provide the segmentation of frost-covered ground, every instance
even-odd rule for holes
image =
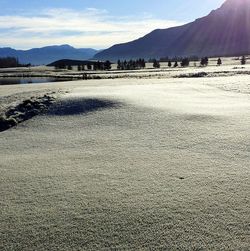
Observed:
[[[47,114],[35,117],[9,130],[0,133],[0,178],[1,228],[0,249],[5,250],[184,250],[250,250],[250,203],[249,199],[250,183],[250,105],[249,86],[250,76],[246,74],[227,77],[179,78],[169,78],[96,80],[36,85],[0,86],[0,100],[9,101],[13,95],[21,97],[36,92],[68,90],[67,94],[60,98]],[[214,73],[213,66],[205,70]],[[233,66],[222,66],[223,70]]]

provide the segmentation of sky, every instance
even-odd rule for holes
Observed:
[[[212,10],[220,7],[224,0],[161,0],[154,1],[150,0],[45,0],[0,0],[0,47],[11,47],[17,49],[27,49],[52,45],[69,44],[77,48],[89,48],[102,49],[107,48],[115,44],[127,42],[143,36],[155,29],[172,27],[184,24],[206,15]]]

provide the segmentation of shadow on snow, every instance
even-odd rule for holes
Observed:
[[[76,115],[85,114],[92,112],[94,112],[98,110],[115,108],[120,107],[121,103],[113,101],[101,99],[93,98],[80,98],[76,99],[72,99],[61,101],[57,103],[52,107],[50,109],[48,113],[49,115],[64,116]]]

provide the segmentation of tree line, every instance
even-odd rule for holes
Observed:
[[[162,62],[166,62],[168,63],[168,67],[173,67],[175,68],[180,66],[183,67],[187,67],[189,66],[191,61],[194,61],[194,66],[197,66],[198,61],[200,61],[199,64],[203,67],[208,66],[209,62],[209,58],[207,57],[202,57],[200,60],[198,57],[192,56],[193,57],[188,57],[180,58],[182,57],[176,58],[171,59],[167,57],[165,58],[161,58],[160,60],[152,59],[149,60],[153,65],[154,68],[160,68],[160,63]],[[241,64],[244,65],[246,64],[246,57],[244,56],[243,55],[240,59]],[[217,60],[217,66],[219,66],[223,63],[221,58],[219,57]]]
[[[145,68],[146,64],[145,60],[140,58],[141,59],[133,60],[128,60],[130,61],[123,60],[125,61],[118,60],[117,63],[117,69],[120,70],[132,70],[141,69]]]
[[[108,60],[104,62],[100,61],[93,62],[89,61],[88,63],[82,64],[76,64],[77,68],[78,71],[91,70],[97,71],[98,70],[110,70],[111,68],[112,63]],[[72,64],[68,64],[62,61],[63,62],[58,62],[55,66],[56,69],[62,69],[73,70],[73,66]]]
[[[172,68],[181,67],[188,67],[190,66],[190,62],[193,61],[195,66],[199,65],[198,64],[202,67],[204,67],[208,66],[209,62],[209,58],[207,57],[203,57],[200,59],[197,57],[193,56],[191,57],[175,57],[171,59],[167,57],[165,58],[161,58],[160,60],[154,59],[150,59],[147,61],[145,59],[141,58],[134,60],[118,60],[117,63],[117,69],[120,70],[133,70],[144,69],[146,66],[146,62],[152,63],[154,69],[155,68],[160,68],[162,62],[167,62],[167,64],[169,68],[174,67]],[[95,71],[102,70],[111,70],[112,66],[111,68],[112,63],[108,60],[103,62],[101,61],[91,62],[90,60],[88,63],[80,65],[76,65],[78,71],[91,70]],[[58,69],[64,69],[73,70],[73,66],[71,65],[67,65],[63,63],[60,64],[56,65],[57,70]],[[244,65],[246,64],[246,57],[242,56],[240,59],[241,64]],[[217,66],[219,66],[223,64],[222,59],[219,57],[217,60]]]
[[[0,59],[0,68],[6,68],[21,67],[26,67],[31,65],[29,64],[20,64],[18,58],[12,57],[3,57],[1,58]]]

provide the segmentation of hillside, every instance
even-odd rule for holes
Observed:
[[[112,60],[138,58],[158,58],[168,56],[172,57],[177,56],[190,56],[194,55],[199,56],[227,56],[245,54],[250,53],[250,33],[248,32],[250,27],[250,0],[227,0],[219,9],[212,11],[209,15],[182,26],[165,29],[159,29],[155,30],[143,37],[128,43],[119,44],[115,45],[108,49],[96,54],[95,59],[107,59]]]

